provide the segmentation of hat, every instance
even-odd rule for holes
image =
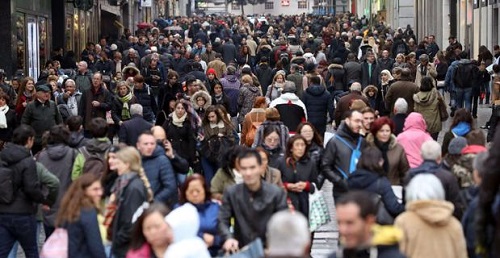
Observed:
[[[207,71],[207,75],[212,74],[216,76],[217,76],[216,70],[213,68],[209,68]]]
[[[462,137],[458,136],[460,137],[456,137],[451,140],[450,143],[448,147],[448,153],[452,155],[458,155],[461,153],[462,149],[466,147],[467,146],[467,142],[466,138]]]
[[[294,83],[290,81],[286,81],[282,91],[282,93],[294,93],[296,92],[296,88],[295,83]]]
[[[43,85],[39,85],[36,87],[36,91],[45,92],[51,92],[51,90],[49,86],[45,84],[41,84]]]
[[[111,44],[110,49],[112,51],[118,50],[116,49],[118,48],[116,44]]]
[[[165,37],[162,35],[160,35],[159,38],[159,40],[163,40]]]

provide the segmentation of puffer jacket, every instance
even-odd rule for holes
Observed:
[[[326,130],[327,120],[327,112],[329,115],[330,119],[333,119],[334,113],[334,109],[333,100],[330,94],[323,86],[317,85],[312,85],[306,89],[302,96],[302,100],[304,104],[307,108],[307,113],[308,119],[320,133],[320,135],[324,135]]]
[[[428,92],[419,92],[412,97],[415,102],[415,112],[421,113],[426,121],[427,127],[428,132],[432,134],[435,133],[439,133],[442,129],[442,124],[438,104],[438,96],[439,94],[435,88]]]
[[[163,148],[157,145],[151,156],[145,157],[144,155],[142,158],[142,162],[145,173],[150,183],[154,196],[155,201],[158,201],[163,203],[167,203],[168,201],[172,201],[173,197],[177,197],[177,187],[175,179],[174,171],[171,164],[169,159],[167,157]]]
[[[239,124],[243,123],[246,114],[250,112],[251,111],[256,98],[260,96],[262,96],[262,94],[259,88],[254,85],[250,84],[245,84],[240,88],[240,93],[238,99],[238,105],[239,109],[238,122]]]
[[[410,168],[404,149],[397,141],[396,137],[392,134],[389,143],[389,149],[387,152],[387,156],[389,164],[389,170],[386,175],[392,185],[402,185],[404,179],[406,175],[406,173]],[[366,138],[367,144],[373,146],[377,146],[374,136],[370,133]]]
[[[423,143],[427,141],[432,140],[432,138],[427,131],[427,126],[422,114],[415,112],[411,112],[408,116],[405,121],[403,132],[398,135],[396,139],[398,143],[402,146],[406,154],[407,159],[411,168],[418,167],[423,161],[421,154],[421,147]]]
[[[236,75],[226,75],[225,77],[220,80],[224,90],[225,95],[226,94],[230,101],[230,108],[228,111],[231,116],[234,117],[237,115],[238,111],[238,103],[237,101],[239,96],[241,84]]]
[[[156,119],[155,117],[158,112],[158,107],[156,101],[152,92],[149,86],[150,85],[144,84],[143,88],[139,89],[135,88],[134,91],[134,96],[137,98],[137,102],[142,105],[143,109],[143,118],[147,121],[153,124]]]

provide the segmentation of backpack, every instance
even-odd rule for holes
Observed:
[[[245,136],[245,142],[244,142],[246,146],[252,146],[252,145],[254,141],[257,130],[262,123],[263,122],[253,122],[250,116],[251,127]]]
[[[92,173],[100,177],[103,173],[107,172],[108,168],[107,162],[105,157],[107,152],[103,153],[90,153],[87,149],[86,147],[82,147],[78,150],[82,153],[85,159],[84,165],[83,168],[83,173]]]
[[[68,258],[68,248],[69,244],[68,237],[68,233],[66,229],[62,228],[56,228],[55,230],[45,242],[42,248],[40,255],[41,258],[52,258],[56,257],[61,258]]]
[[[13,202],[15,198],[15,182],[14,171],[10,168],[5,165],[6,164],[2,162],[2,164],[0,164],[0,204],[9,204]]]
[[[337,166],[336,167],[341,174],[343,175],[344,179],[347,179],[349,174],[350,174],[356,170],[356,166],[361,155],[361,148],[360,150],[362,140],[361,136],[359,137],[358,142],[356,148],[354,148],[344,139],[336,134],[334,138],[338,139],[350,149],[352,150],[351,156],[350,159],[350,164],[348,173],[347,173]]]
[[[389,212],[385,206],[385,204],[383,201],[382,196],[374,192],[373,196],[377,209],[376,220],[377,224],[382,225],[393,225],[394,223],[394,218]],[[380,179],[377,179],[377,189],[381,188],[380,187]]]
[[[453,79],[454,84],[458,88],[469,88],[473,86],[476,75],[477,66],[473,63],[472,62],[470,63],[459,63],[454,72]]]

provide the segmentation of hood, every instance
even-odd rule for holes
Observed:
[[[324,87],[320,85],[315,85],[308,87],[306,90],[306,92],[314,96],[319,96],[323,95],[326,90],[325,87]]]
[[[436,90],[434,89],[430,90],[432,91],[426,92],[419,92],[413,95],[413,98],[415,102],[425,106],[428,106],[434,103],[434,102],[437,98]]]
[[[356,169],[356,171],[349,175],[348,181],[349,189],[365,189],[377,180],[380,176],[375,173],[364,169]]]
[[[262,69],[266,69],[270,66],[269,65],[267,62],[263,62],[259,64],[259,68]]]
[[[82,143],[85,139],[82,133],[76,132],[71,132],[70,135],[68,142],[68,144],[69,146],[74,148],[81,145],[79,144]]]
[[[209,93],[203,90],[199,90],[191,96],[191,102],[193,106],[194,109],[198,109],[200,108],[197,103],[196,99],[199,97],[203,97],[205,99],[205,103],[203,107],[201,108],[207,109],[212,103],[212,99]]]
[[[453,216],[454,207],[452,203],[446,201],[434,200],[419,200],[408,203],[406,206],[407,211],[410,211],[414,213],[424,221],[428,224],[440,227],[448,225]]]
[[[252,84],[244,84],[243,87],[245,87],[251,91],[251,92],[256,93],[260,91],[259,87],[256,86]]]
[[[397,140],[395,135],[393,134],[391,134],[391,136],[389,140],[389,149],[393,149],[397,144]],[[375,138],[371,132],[370,135],[369,133],[365,139],[367,143],[371,145],[375,145]]]
[[[415,112],[411,112],[407,117],[404,124],[404,127],[403,131],[406,131],[412,129],[422,131],[427,131],[427,126],[422,114]]]
[[[230,82],[232,83],[236,83],[234,82],[238,81],[238,79],[236,75],[225,75],[224,78],[225,79]]]
[[[344,67],[342,65],[338,64],[330,64],[328,67],[329,71],[331,69],[344,69]]]
[[[46,150],[48,155],[51,160],[60,160],[66,156],[67,152],[69,152],[70,151],[68,146],[62,144],[58,144],[56,145],[51,145],[47,146]]]
[[[288,101],[298,101],[299,99],[299,97],[294,93],[289,92],[281,94],[280,98],[281,98]]]
[[[165,220],[172,230],[173,234],[173,243],[175,243],[191,239],[197,237],[197,233],[200,225],[199,217],[197,209],[191,204],[187,203],[170,212],[165,218]]]
[[[363,91],[363,95],[365,95],[368,99],[368,95],[367,92],[372,89],[376,90],[375,91],[375,96],[376,96],[378,92],[378,88],[376,86],[370,85],[366,87]]]
[[[4,151],[0,152],[0,159],[8,165],[14,164],[26,158],[31,157],[31,153],[30,152],[26,147],[19,145],[11,143],[8,143],[5,148]]]
[[[460,136],[465,137],[471,130],[471,126],[469,123],[465,122],[460,122],[451,130],[454,135],[456,136]]]
[[[98,139],[94,138],[88,141],[87,145],[86,146],[87,150],[92,153],[103,153],[107,151],[112,145],[112,144],[107,137],[103,137],[105,138],[100,138]]]
[[[373,235],[372,240],[372,245],[375,246],[384,246],[397,245],[401,241],[403,237],[403,233],[401,230],[394,226],[390,226],[374,225],[372,228]]]
[[[486,152],[487,150],[487,148],[481,145],[469,145],[462,149],[461,153],[462,155],[469,154],[477,154],[482,152]]]

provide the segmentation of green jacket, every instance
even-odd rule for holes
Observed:
[[[112,144],[111,143],[107,137],[102,137],[104,138],[94,138],[88,141],[85,147],[89,153],[101,153],[105,155],[105,158],[107,153]],[[83,168],[85,163],[85,159],[84,155],[80,152],[79,152],[76,157],[74,162],[71,175],[71,179],[74,181],[75,180],[83,174]]]
[[[30,125],[36,132],[35,141],[36,144],[42,144],[42,136],[44,132],[48,131],[52,127],[63,122],[62,118],[56,105],[54,101],[50,100],[43,104],[39,101],[35,99],[35,100],[28,104],[24,113],[23,114],[21,121],[22,124]]]
[[[43,204],[51,206],[56,202],[58,196],[59,190],[59,179],[49,171],[47,169],[42,163],[36,162],[36,167],[38,176],[42,187],[42,191],[45,196],[45,200]],[[40,208],[37,213],[37,219],[42,222],[42,213]]]

